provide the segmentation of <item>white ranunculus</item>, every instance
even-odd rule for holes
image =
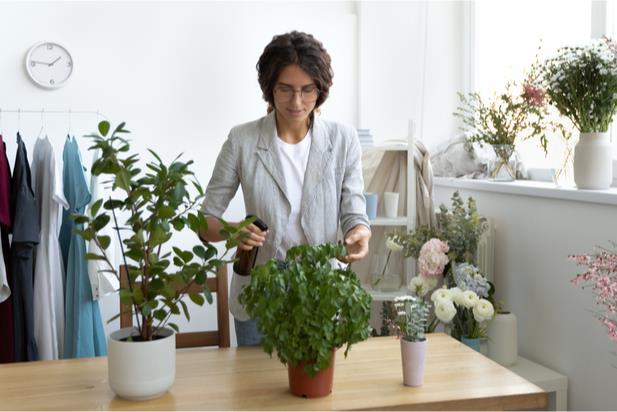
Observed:
[[[386,241],[386,247],[390,250],[394,252],[399,252],[403,250],[403,246],[398,243],[392,239],[388,238]]]
[[[450,291],[446,288],[442,288],[435,290],[431,296],[431,301],[436,302],[440,300],[451,300],[451,296]]]
[[[479,299],[478,295],[473,291],[469,290],[467,290],[462,292],[461,302],[464,307],[468,309],[472,308],[475,306]]]
[[[450,292],[453,302],[458,305],[461,306],[463,305],[462,295],[463,291],[458,287],[452,287],[454,288],[450,288]]]
[[[457,312],[453,302],[449,299],[442,299],[437,301],[435,305],[435,315],[441,322],[445,323],[449,323],[453,319]]]
[[[417,296],[421,297],[425,296],[428,292],[429,290],[426,285],[423,279],[419,276],[416,276],[411,279],[409,287],[415,294]]]
[[[475,306],[473,308],[473,313],[474,317],[477,322],[483,322],[488,321],[492,319],[494,315],[494,308],[492,304],[488,300],[484,299],[479,299]]]

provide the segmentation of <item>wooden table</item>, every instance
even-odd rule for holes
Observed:
[[[307,399],[294,397],[289,393],[286,368],[275,358],[270,359],[260,348],[198,349],[177,351],[177,380],[169,393],[154,401],[131,402],[116,398],[107,384],[107,363],[105,358],[96,358],[9,364],[0,366],[0,409],[9,410],[225,410],[329,410],[372,409],[402,410],[485,409],[493,410],[543,408],[547,401],[547,395],[541,389],[489,359],[443,334],[428,335],[429,344],[424,385],[417,388],[405,387],[402,383],[402,373],[399,341],[395,337],[373,338],[352,347],[348,359],[344,358],[342,349],[337,352],[333,392],[330,396],[319,399]]]

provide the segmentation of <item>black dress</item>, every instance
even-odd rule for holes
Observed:
[[[11,252],[11,287],[13,302],[15,357],[15,361],[30,361],[39,359],[34,334],[33,297],[34,255],[35,248],[39,241],[40,229],[36,204],[31,184],[31,174],[26,149],[21,137],[18,132],[17,137],[18,146],[11,185],[11,205],[13,220]]]

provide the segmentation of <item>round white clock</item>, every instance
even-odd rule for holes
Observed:
[[[32,46],[27,53],[25,62],[27,72],[31,79],[37,84],[46,88],[57,88],[63,86],[70,77],[73,71],[73,58],[65,47],[53,42],[41,42]]]

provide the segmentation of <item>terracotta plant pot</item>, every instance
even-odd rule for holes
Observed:
[[[288,374],[290,389],[293,395],[301,397],[314,398],[324,397],[332,393],[334,367],[336,350],[333,350],[330,365],[328,368],[320,370],[314,377],[310,377],[303,369],[307,362],[301,362],[295,368],[288,364]]]

